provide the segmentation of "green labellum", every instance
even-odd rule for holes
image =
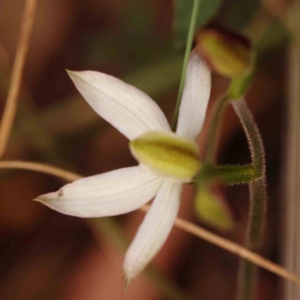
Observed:
[[[201,220],[208,224],[220,229],[227,230],[232,230],[235,226],[233,218],[231,213],[222,198],[217,195],[213,190],[209,188],[209,185],[201,184],[198,187],[195,201],[195,205],[196,211]]]
[[[178,136],[172,133],[161,132],[157,131],[150,131],[130,142],[130,149],[133,155],[139,162],[147,167],[152,171],[160,176],[185,182],[189,182],[200,170],[199,153],[197,144],[194,142],[185,138]]]

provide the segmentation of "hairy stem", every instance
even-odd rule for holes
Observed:
[[[254,180],[257,179],[257,175],[255,169],[252,165],[222,165],[220,166],[216,166],[215,169],[218,176],[219,174],[222,180],[222,181],[229,185],[238,184],[244,184]]]
[[[253,166],[258,176],[265,176],[265,157],[263,143],[258,129],[256,125],[252,115],[244,99],[243,98],[237,101],[232,101],[232,104],[241,122],[247,138],[249,144],[251,155]]]
[[[255,180],[249,184],[250,194],[250,211],[245,246],[253,251],[257,251],[260,246],[264,223],[266,208],[266,197],[267,199],[265,180],[265,158],[262,140],[258,129],[244,99],[240,99],[240,100],[232,102],[234,109],[239,117],[248,140],[254,169],[256,174],[260,179]],[[257,270],[256,266],[242,259],[240,266],[239,274],[237,299],[249,300],[254,298],[256,277]]]

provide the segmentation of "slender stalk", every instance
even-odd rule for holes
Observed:
[[[241,122],[247,138],[249,144],[251,155],[253,166],[256,171],[258,176],[265,176],[265,157],[263,143],[258,129],[256,125],[252,115],[244,99],[243,98],[239,100],[231,102]]]
[[[250,190],[250,196],[252,203],[250,207],[249,221],[248,228],[245,245],[249,249],[255,251],[260,245],[261,238],[262,234],[261,234],[263,227],[264,223],[266,193],[265,182],[264,178],[262,178],[249,184]],[[240,261],[239,273],[238,284],[237,296],[237,300],[243,299],[246,300],[254,299],[255,298],[257,278],[257,266],[245,260]]]
[[[49,174],[67,181],[71,182],[81,178],[81,177],[83,177],[78,174],[64,170],[65,169],[58,168],[47,164],[31,162],[23,161],[0,161],[0,169],[12,169],[29,170],[42,173]]]
[[[220,97],[214,107],[211,120],[210,127],[207,140],[208,142],[205,153],[205,157],[204,161],[210,164],[214,164],[216,149],[216,145],[218,140],[220,124],[221,117],[224,110],[224,109],[229,102],[230,101],[229,97],[227,93],[226,93]]]
[[[256,251],[260,246],[264,223],[266,208],[266,197],[267,199],[265,180],[265,163],[263,143],[258,129],[255,123],[252,115],[246,104],[245,99],[239,99],[241,100],[231,102],[236,112],[239,117],[248,140],[254,169],[259,179],[250,183],[249,185],[250,193],[250,212],[247,233],[245,242],[245,246],[249,249]],[[255,293],[255,285],[257,273],[256,266],[246,261],[241,261],[239,273],[237,299],[249,300],[253,298]]]
[[[10,85],[6,103],[0,129],[0,158],[2,157],[5,151],[15,115],[17,107],[17,100],[19,93],[21,85],[26,57],[28,52],[30,38],[34,19],[37,0],[26,0],[25,8],[21,27],[21,31],[18,43],[17,50],[12,72]]]
[[[175,226],[195,236],[203,239],[221,248],[237,255],[281,277],[294,282],[300,285],[300,278],[288,271],[284,268],[266,259],[239,245],[202,228],[199,226],[177,217],[175,221]],[[80,175],[73,173],[51,166],[39,163],[19,161],[0,161],[0,169],[17,169],[30,170],[39,172],[59,177],[68,181],[72,181],[82,177]],[[150,209],[148,204],[140,208],[141,211],[146,212]],[[68,175],[64,176],[64,171]]]
[[[180,82],[179,90],[175,109],[173,122],[172,126],[172,130],[174,131],[176,130],[179,112],[180,105],[184,87],[187,68],[190,54],[192,48],[192,44],[195,30],[198,12],[199,10],[200,0],[194,0],[191,17],[189,29],[185,51],[183,65]]]

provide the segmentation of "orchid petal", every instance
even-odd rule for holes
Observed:
[[[204,121],[211,89],[211,74],[209,69],[205,63],[194,50],[191,54],[187,70],[184,89],[180,108],[177,128],[176,133],[190,139],[195,140],[202,128]]]
[[[170,131],[170,127],[166,118],[159,107],[148,95],[136,88],[112,76],[98,72],[92,71],[84,71],[82,72],[68,72],[78,90],[94,110],[103,118],[116,128],[130,140],[134,139],[145,132],[152,130]]]
[[[128,285],[131,280],[140,273],[161,248],[168,236],[178,212],[180,202],[181,184],[170,181],[165,181],[161,187],[152,205],[138,231],[126,254],[123,268],[126,284]]]
[[[115,170],[102,174],[84,178],[78,180],[61,188],[59,191],[43,195],[36,199],[51,208],[64,214],[81,217],[97,217],[117,215],[129,212],[135,210],[149,201],[156,195],[163,181],[149,172],[144,170],[138,166]]]

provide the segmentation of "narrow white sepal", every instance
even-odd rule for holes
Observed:
[[[145,132],[152,130],[170,131],[170,127],[165,116],[159,107],[148,95],[136,88],[112,76],[102,73],[93,71],[73,72],[68,73],[78,90],[94,110],[104,119],[117,129],[129,139],[132,140]]]
[[[41,202],[51,208],[65,214],[80,217],[97,217],[118,215],[132,211],[140,207],[152,199],[157,193],[163,181],[150,173],[137,166],[115,170],[102,174],[80,179],[70,184],[63,186],[59,191],[39,196],[36,200]]]
[[[202,128],[204,122],[211,89],[211,74],[209,69],[205,62],[201,59],[197,53],[194,50],[191,54],[187,70],[184,89],[180,108],[177,128],[176,133],[187,138],[194,140],[196,139]]]
[[[125,284],[128,285],[130,281],[140,273],[161,248],[168,236],[178,212],[180,201],[180,196],[182,184],[169,181],[165,181],[161,187],[152,205],[138,231],[126,254],[123,266],[123,269]]]

